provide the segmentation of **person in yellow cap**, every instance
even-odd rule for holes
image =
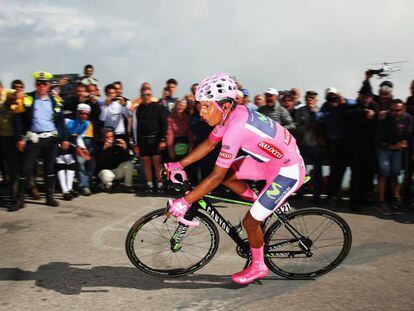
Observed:
[[[45,168],[46,204],[50,206],[58,206],[59,204],[54,198],[53,194],[55,181],[55,161],[58,151],[59,143],[63,151],[69,148],[69,142],[65,140],[65,125],[62,110],[62,105],[58,98],[51,94],[49,92],[53,75],[45,71],[38,71],[31,74],[35,80],[36,91],[27,94],[27,99],[24,104],[25,111],[16,115],[15,122],[15,131],[18,151],[24,152],[24,158],[19,179],[18,192],[15,204],[10,207],[9,211],[15,211],[24,207],[24,196],[31,173],[38,158],[42,155]]]

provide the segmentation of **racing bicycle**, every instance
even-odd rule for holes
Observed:
[[[212,203],[212,199],[218,199],[232,203],[251,205],[250,203],[207,195],[194,203],[182,219],[166,216],[167,208],[157,209],[145,215],[134,223],[127,234],[125,246],[128,257],[137,268],[151,275],[166,277],[176,277],[193,273],[209,263],[216,253],[219,246],[220,237],[217,227],[221,228],[236,244],[236,251],[238,255],[246,260],[245,268],[251,263],[250,247],[247,239],[243,239],[241,232],[241,224],[233,225],[222,215]],[[316,278],[336,268],[346,257],[350,250],[352,242],[352,236],[350,228],[343,218],[331,211],[320,208],[306,208],[294,211],[288,201],[262,223],[264,235],[264,249],[265,263],[270,270],[281,277],[300,280]],[[175,184],[168,187],[181,194],[185,193],[192,188],[187,181],[179,185]]]

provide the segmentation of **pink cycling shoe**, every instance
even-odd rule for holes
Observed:
[[[232,278],[234,282],[245,285],[250,283],[257,279],[262,278],[268,275],[268,269],[264,262],[263,246],[259,248],[251,248],[252,255],[253,259],[251,265],[242,271],[232,275]]]

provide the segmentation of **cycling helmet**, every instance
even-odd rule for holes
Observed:
[[[236,97],[237,87],[236,82],[234,78],[224,73],[219,73],[212,76],[208,77],[201,81],[199,86],[196,92],[196,101],[212,101],[220,104],[221,101],[228,100],[232,103]]]

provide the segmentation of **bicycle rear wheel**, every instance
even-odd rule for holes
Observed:
[[[308,279],[320,276],[330,271],[339,265],[346,257],[351,247],[352,241],[351,230],[345,221],[339,216],[331,211],[319,208],[306,208],[308,209],[299,210],[286,215],[286,226],[279,221],[275,222],[266,232],[265,237],[265,261],[270,270],[283,277],[291,279]]]
[[[126,251],[129,259],[139,269],[149,274],[159,276],[179,276],[191,273],[201,268],[209,262],[215,254],[218,248],[219,240],[219,235],[216,227],[212,221],[204,214],[196,211],[194,218],[200,222],[200,227],[188,227],[181,224],[173,217],[166,220],[164,208],[152,212],[144,216],[135,223],[129,231],[126,240]]]

